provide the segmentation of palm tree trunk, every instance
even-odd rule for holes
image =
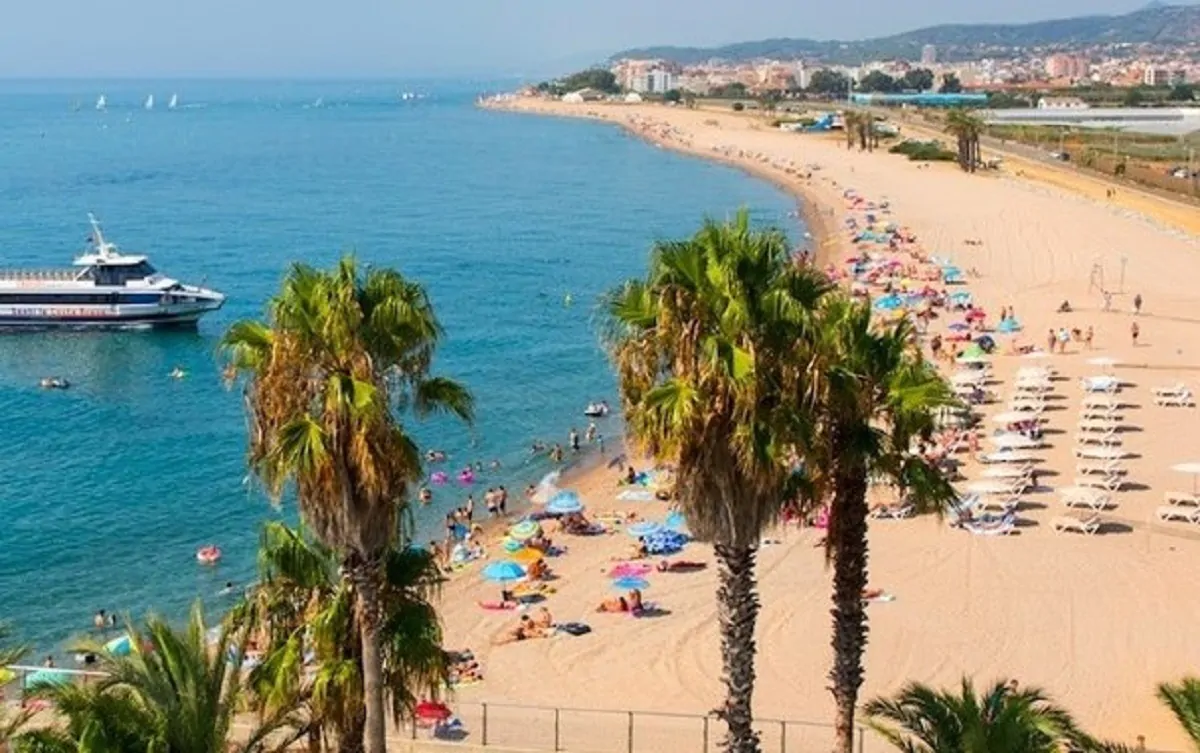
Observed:
[[[365,723],[363,729],[364,749],[366,753],[386,753],[386,717],[384,707],[384,697],[382,655],[380,642],[381,606],[380,584],[382,576],[378,562],[364,559],[357,555],[348,558],[344,568],[356,589],[362,645],[363,698],[365,709]]]
[[[862,595],[867,583],[867,490],[866,469],[860,464],[852,464],[837,473],[833,504],[836,514],[832,516],[829,533],[834,559],[833,632],[834,663],[829,676],[835,701],[835,753],[853,753],[856,704],[863,677],[862,657],[867,635],[866,618]]]
[[[760,753],[759,738],[753,727],[752,697],[755,678],[755,626],[760,605],[756,591],[755,567],[756,551],[753,547],[734,547],[715,544],[714,551],[717,559],[719,583],[717,594],[723,665],[723,679],[726,689],[726,704],[716,714],[727,723],[728,732],[721,749],[728,753]]]
[[[339,730],[338,737],[338,753],[360,753],[364,750],[363,733],[365,725],[365,715],[361,712],[343,729]]]
[[[322,729],[320,723],[310,723],[307,730],[307,744],[309,753],[321,753],[323,747],[322,742]]]

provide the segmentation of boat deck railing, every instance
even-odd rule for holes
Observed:
[[[0,269],[0,280],[61,281],[72,281],[77,279],[81,273],[79,269],[44,269],[40,270],[18,269]]]

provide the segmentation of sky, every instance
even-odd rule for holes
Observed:
[[[452,75],[500,76],[557,73],[599,61],[627,47],[664,44],[705,46],[773,37],[860,39],[949,22],[1017,22],[1102,13],[1125,13],[1145,3],[1134,0],[989,0],[847,0],[825,3],[786,0],[285,0],[0,0],[0,78],[352,77],[390,77]]]

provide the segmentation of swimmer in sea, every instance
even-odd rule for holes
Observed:
[[[419,498],[422,505],[427,505],[431,502],[432,498],[432,494],[431,490],[427,487],[422,487],[419,492]]]
[[[181,379],[186,376],[186,372],[179,366],[175,366],[170,373],[170,377],[176,379]]]
[[[218,595],[225,596],[232,595],[235,590],[235,584],[231,581],[227,581],[222,589],[218,593]]]

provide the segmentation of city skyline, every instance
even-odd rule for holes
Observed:
[[[522,0],[500,5],[471,0],[407,8],[383,0],[354,0],[336,5],[307,0],[266,0],[252,5],[233,0],[210,0],[202,5],[157,4],[151,0],[115,0],[98,13],[81,0],[48,0],[11,8],[0,31],[0,78],[334,77],[481,75],[537,75],[599,62],[621,49],[651,45],[714,45],[776,37],[853,40],[885,35],[943,23],[1018,23],[1058,17],[1126,13],[1145,4],[1126,0],[1069,0],[1049,12],[1044,4],[1026,0],[965,7],[947,0],[926,0],[897,16],[894,5],[880,0],[865,0],[826,8],[817,16],[810,9],[777,0],[746,0],[736,3],[661,0],[653,5],[627,0],[610,0],[599,14],[593,5]]]

